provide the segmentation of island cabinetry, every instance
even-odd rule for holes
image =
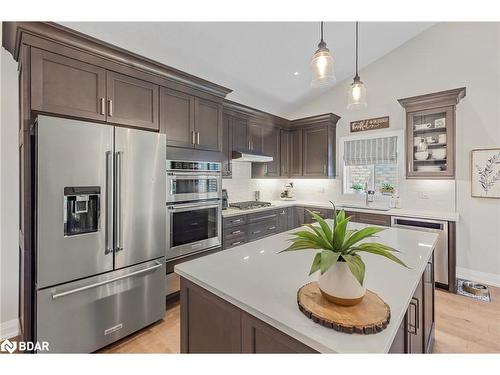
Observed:
[[[181,277],[181,353],[315,353],[316,351],[229,303],[191,282]]]
[[[453,179],[455,175],[455,146],[456,106],[465,95],[467,89],[464,87],[455,89],[407,98],[397,100],[405,108],[407,121],[406,128],[406,144],[407,148],[406,157],[407,161],[406,165],[407,179]]]

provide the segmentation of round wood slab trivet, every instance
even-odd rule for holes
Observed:
[[[378,295],[368,289],[365,296],[359,304],[352,306],[341,306],[328,301],[322,295],[317,282],[311,282],[301,287],[297,293],[297,301],[300,311],[315,322],[324,326],[340,332],[349,333],[370,334],[379,332],[386,328],[390,320],[390,308]]]

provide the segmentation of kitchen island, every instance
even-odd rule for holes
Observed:
[[[369,335],[349,334],[338,332],[315,323],[299,311],[297,304],[297,290],[305,284],[316,279],[317,275],[307,276],[315,250],[277,254],[288,246],[292,230],[175,266],[175,270],[181,277],[181,352],[186,353],[230,352],[235,353],[281,353],[285,352],[357,353],[428,352],[432,347],[434,326],[433,252],[438,235],[403,229],[389,228],[379,234],[378,241],[400,250],[399,256],[411,269],[406,269],[384,258],[368,254],[362,255],[366,265],[365,287],[376,293],[391,307],[391,319],[386,329],[381,332]],[[350,222],[350,228],[359,229],[366,225]]]

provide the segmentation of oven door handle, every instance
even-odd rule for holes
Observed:
[[[193,208],[201,209],[212,208],[217,208],[221,207],[221,203],[218,203],[214,204],[201,204],[203,205],[197,204],[188,204],[170,205],[169,204],[168,209],[174,211],[178,211]]]

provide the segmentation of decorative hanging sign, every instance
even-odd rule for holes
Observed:
[[[350,132],[356,132],[379,129],[389,128],[389,115],[384,117],[374,118],[350,122]]]

